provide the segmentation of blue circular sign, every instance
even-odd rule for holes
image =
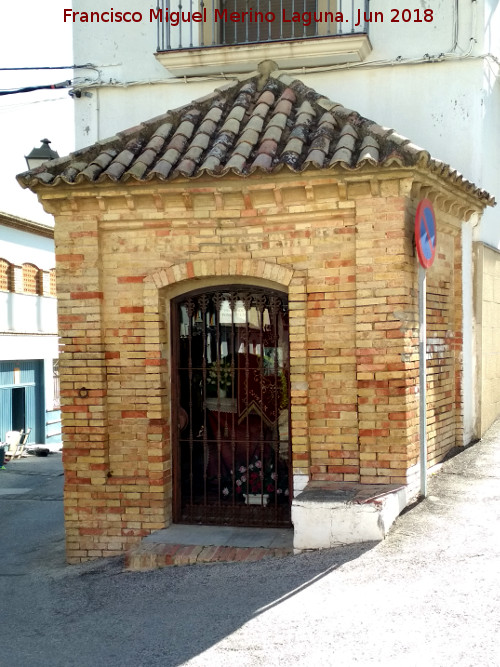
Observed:
[[[432,265],[435,258],[437,234],[435,216],[432,204],[428,199],[424,199],[418,204],[415,220],[415,234],[417,254],[419,261],[423,268],[428,268]]]

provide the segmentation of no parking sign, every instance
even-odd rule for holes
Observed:
[[[427,269],[432,265],[435,257],[436,247],[436,225],[435,216],[432,204],[428,199],[424,199],[418,204],[415,220],[415,234],[417,254],[419,261],[423,268]]]
[[[425,498],[427,494],[427,461],[426,392],[427,388],[426,367],[426,349],[427,339],[426,316],[426,270],[433,264],[435,257],[437,236],[436,221],[432,203],[427,199],[423,199],[418,205],[415,217],[415,235],[417,255],[420,263],[419,272],[419,390],[420,397],[419,414],[420,464],[420,495]]]

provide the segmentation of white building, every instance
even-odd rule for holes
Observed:
[[[54,232],[52,227],[33,222],[4,213],[0,213],[0,435],[3,440],[6,431],[32,428],[28,444],[40,443],[57,444],[61,439],[57,360],[58,356],[57,307],[55,288],[55,271]]]

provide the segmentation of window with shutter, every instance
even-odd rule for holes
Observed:
[[[313,21],[308,25],[304,22],[293,22],[291,18],[294,12],[298,12],[302,15],[306,12],[314,13],[317,9],[318,2],[314,0],[283,0],[273,3],[265,1],[255,3],[258,8],[252,7],[251,21],[246,16],[244,21],[238,22],[222,22],[221,27],[221,43],[225,45],[258,42],[285,39],[297,39],[314,36],[317,32],[317,24]],[[222,4],[228,9],[228,13],[236,12],[241,16],[245,12],[249,12],[250,4],[247,0],[231,0]],[[270,18],[270,11],[275,16],[275,20],[271,21],[266,20],[266,16]],[[287,20],[283,22],[283,15]]]

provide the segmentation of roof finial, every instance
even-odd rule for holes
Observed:
[[[272,60],[264,60],[259,63],[257,68],[260,76],[259,77],[257,85],[258,90],[262,89],[269,78],[272,72],[278,69],[277,63]]]

